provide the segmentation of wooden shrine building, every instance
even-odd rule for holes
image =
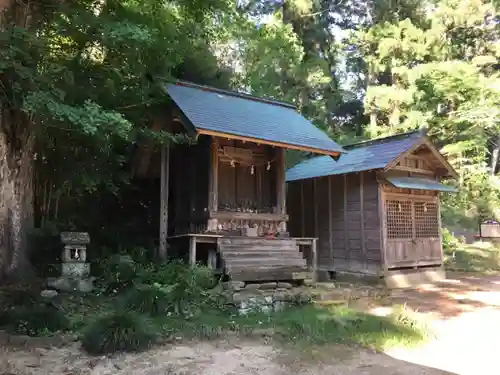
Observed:
[[[318,270],[337,274],[348,273],[385,278],[387,285],[394,287],[434,280],[444,277],[439,196],[438,192],[454,192],[455,188],[438,182],[444,178],[456,178],[457,174],[424,133],[417,131],[345,146],[346,154],[336,161],[329,157],[318,156],[302,162],[287,171],[288,204],[290,217],[289,229],[292,236],[318,237]]]
[[[288,217],[286,206],[285,173],[285,149],[302,150],[336,158],[345,151],[324,133],[299,114],[293,105],[185,82],[178,82],[164,87],[172,101],[161,118],[162,127],[175,134],[185,134],[193,142],[181,144],[177,143],[163,149],[161,158],[162,198],[160,225],[160,254],[168,254],[167,242],[173,247],[188,243],[190,263],[201,262],[223,270],[233,279],[245,281],[290,279],[304,277],[306,262],[297,244],[315,245],[315,240],[290,238],[287,232]]]

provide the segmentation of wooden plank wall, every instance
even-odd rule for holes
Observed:
[[[276,176],[277,170],[275,156],[274,158],[275,149],[269,146],[252,144],[248,142],[244,143],[240,141],[219,139],[219,143],[221,147],[228,146],[247,149],[251,149],[258,156],[255,161],[254,174],[251,174],[251,165],[239,165],[237,162],[232,167],[229,159],[223,155],[219,156],[218,184],[219,194],[218,202],[220,211],[229,210],[236,210],[236,207],[246,207],[250,206],[266,212],[272,213],[272,207],[276,205]],[[272,160],[271,169],[268,171],[266,161]]]
[[[292,236],[319,237],[317,252],[318,252],[318,269],[371,273],[379,272],[381,265],[381,220],[379,210],[378,184],[374,171],[354,174],[324,177],[290,183],[288,189],[288,203],[290,219],[289,229]]]
[[[191,232],[198,232],[203,230],[202,226],[206,224],[208,201],[208,190],[209,182],[208,177],[210,154],[209,141],[209,137],[201,137],[196,145],[176,144],[171,146],[170,178],[169,211],[169,235],[180,234]]]

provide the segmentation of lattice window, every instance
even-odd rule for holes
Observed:
[[[411,201],[399,200],[386,200],[387,236],[392,239],[399,239],[412,238],[412,205]]]
[[[439,220],[438,207],[436,203],[422,202],[414,202],[415,212],[415,220],[416,238],[435,238],[439,237]]]

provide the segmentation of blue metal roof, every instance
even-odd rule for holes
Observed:
[[[286,180],[291,181],[333,175],[337,175],[362,171],[385,168],[391,162],[405,152],[412,148],[415,144],[421,140],[423,136],[420,131],[409,133],[368,141],[343,147],[348,152],[342,155],[338,161],[334,161],[331,157],[325,156],[315,157],[304,161],[289,169],[286,174]]]
[[[415,177],[385,177],[386,180],[396,187],[401,188],[421,190],[430,190],[444,192],[456,192],[458,191],[455,187],[442,184],[435,180],[425,178]]]
[[[294,148],[316,151],[320,153],[331,154],[346,152],[324,132],[319,129],[297,112],[295,106],[285,103],[257,98],[249,95],[185,83],[176,84],[167,84],[166,88],[169,95],[185,116],[198,132],[207,131],[221,133],[277,143]]]

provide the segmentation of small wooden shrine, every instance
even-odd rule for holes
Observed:
[[[289,213],[291,217],[289,228],[292,236],[318,237],[318,269],[330,273],[352,273],[367,276],[383,277],[389,286],[403,286],[424,281],[436,280],[444,277],[439,192],[454,192],[455,188],[438,182],[444,178],[456,178],[457,174],[424,133],[418,131],[346,146],[347,153],[336,162],[330,158],[320,156],[304,161],[287,171]]]
[[[172,145],[163,149],[161,161],[162,189],[162,201],[160,225],[160,253],[167,254],[167,239],[171,246],[189,240],[189,258],[191,263],[204,262],[229,274],[231,278],[244,281],[255,280],[274,280],[298,278],[307,269],[306,261],[299,250],[298,243],[314,246],[315,241],[298,240],[288,237],[285,183],[285,149],[298,149],[337,158],[343,151],[334,141],[299,114],[291,104],[257,98],[249,95],[181,82],[166,85],[166,90],[172,101],[163,118],[164,128],[175,134],[187,134],[193,142]],[[199,243],[210,245],[207,252],[196,250]]]

